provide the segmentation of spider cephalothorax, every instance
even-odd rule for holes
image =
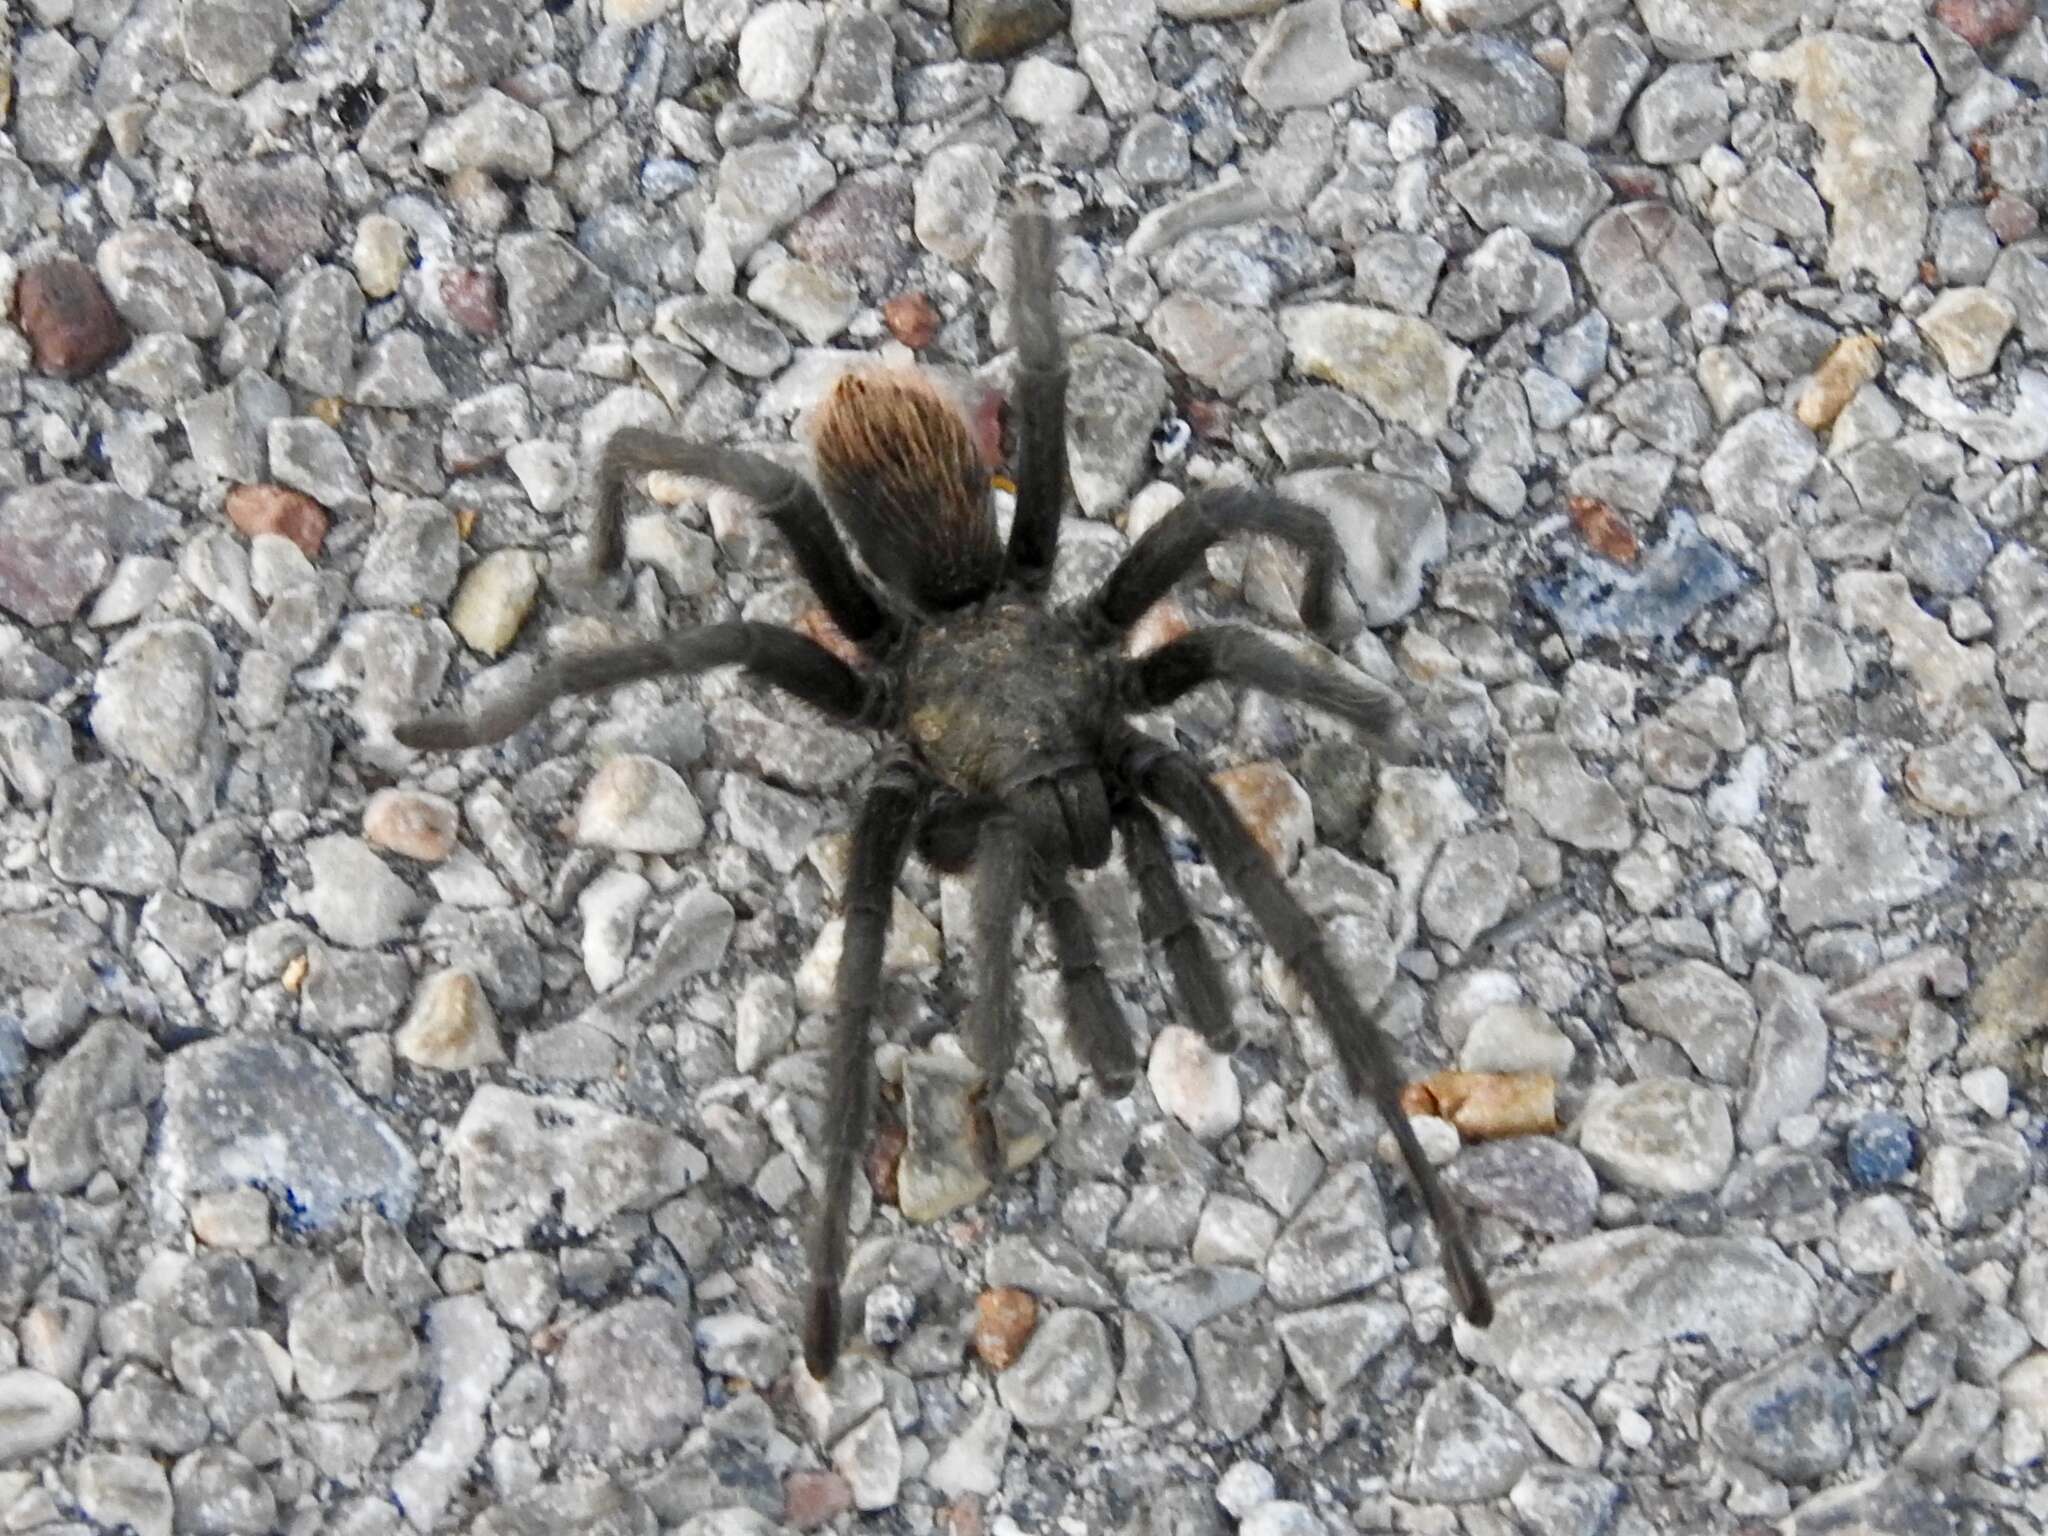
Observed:
[[[1054,312],[1054,223],[1033,204],[1012,224],[1016,505],[1007,542],[1001,538],[970,428],[935,384],[915,372],[873,371],[844,378],[818,412],[814,434],[819,488],[766,458],[635,428],[618,432],[604,451],[590,554],[600,573],[620,565],[619,521],[627,483],[652,469],[697,477],[748,493],[782,534],[832,622],[871,662],[859,671],[803,634],[747,620],[686,629],[659,640],[559,659],[480,712],[415,721],[397,735],[415,749],[453,749],[502,739],[562,695],[733,663],[837,718],[896,737],[855,818],[833,1024],[821,1199],[812,1252],[804,1354],[814,1376],[829,1375],[837,1356],[851,1186],[866,1138],[873,1073],[872,1024],[894,884],[912,846],[939,869],[972,872],[975,988],[963,1036],[983,1075],[974,1124],[978,1154],[992,1174],[1002,1163],[989,1104],[1019,1044],[1013,973],[1016,918],[1031,900],[1050,920],[1074,1044],[1108,1092],[1128,1089],[1138,1061],[1069,873],[1102,865],[1119,839],[1140,899],[1144,932],[1164,950],[1187,1021],[1219,1051],[1236,1045],[1228,993],[1177,877],[1155,805],[1183,821],[1312,999],[1354,1092],[1371,1100],[1393,1133],[1439,1230],[1445,1263],[1462,1312],[1483,1325],[1492,1308],[1457,1215],[1412,1135],[1384,1040],[1259,844],[1194,760],[1127,722],[1211,680],[1256,686],[1347,720],[1383,750],[1396,740],[1402,712],[1395,696],[1324,661],[1308,661],[1243,628],[1198,628],[1134,660],[1119,653],[1127,630],[1218,541],[1241,532],[1279,538],[1307,555],[1306,623],[1327,632],[1340,553],[1322,514],[1257,488],[1200,489],[1144,534],[1093,594],[1065,608],[1045,602],[1067,489],[1064,354]],[[833,514],[877,583],[854,567]]]

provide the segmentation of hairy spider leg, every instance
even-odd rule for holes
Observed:
[[[1128,1094],[1136,1079],[1138,1057],[1132,1032],[1102,966],[1093,928],[1065,871],[1042,869],[1038,880],[1039,894],[1052,928],[1073,1045],[1109,1098]]]
[[[1030,877],[1031,852],[1022,820],[1007,810],[999,810],[981,821],[973,862],[973,946],[976,988],[968,1010],[966,1041],[983,1078],[970,1099],[970,1123],[975,1153],[985,1175],[994,1183],[1003,1166],[992,1107],[1015,1056],[1018,1027],[1015,992],[1015,933]]]
[[[1090,630],[1105,635],[1121,634],[1198,565],[1208,550],[1224,539],[1241,534],[1270,536],[1297,547],[1308,556],[1307,584],[1300,616],[1311,631],[1327,639],[1335,619],[1335,587],[1343,556],[1332,526],[1320,511],[1258,487],[1209,487],[1191,494],[1143,534],[1080,609],[1079,617]]]
[[[1413,759],[1415,746],[1405,724],[1406,710],[1397,692],[1341,670],[1329,662],[1294,654],[1249,629],[1234,625],[1196,629],[1140,657],[1123,668],[1122,679],[1128,702],[1140,711],[1165,706],[1204,682],[1219,681],[1253,687],[1275,697],[1294,699],[1354,726],[1382,759],[1399,762]]]
[[[562,657],[536,669],[528,681],[475,710],[429,716],[399,725],[394,734],[401,744],[420,751],[461,750],[505,739],[563,696],[603,690],[629,682],[663,675],[697,673],[724,665],[741,665],[751,677],[782,689],[836,719],[854,724],[871,718],[879,708],[879,688],[814,641],[774,625],[752,621],[734,621],[684,630],[657,640]]]
[[[1397,1075],[1385,1039],[1352,992],[1325,947],[1317,924],[1290,892],[1268,858],[1221,793],[1190,757],[1132,730],[1123,745],[1120,767],[1128,782],[1186,823],[1209,854],[1229,890],[1244,904],[1281,959],[1301,979],[1334,1046],[1353,1094],[1371,1100],[1393,1135],[1438,1232],[1447,1277],[1461,1312],[1477,1326],[1491,1322],[1492,1300],[1469,1245],[1462,1218],[1426,1158],[1399,1103]]]
[[[1008,568],[1013,579],[1027,590],[1043,590],[1050,578],[1057,550],[1068,481],[1066,430],[1067,369],[1056,309],[1057,225],[1045,208],[1032,203],[1014,213],[1011,229],[1012,274],[1010,312],[1017,357],[1012,387],[1017,423],[1016,501],[1008,547]]]
[[[612,436],[600,457],[598,499],[588,538],[591,564],[604,574],[617,570],[624,559],[619,527],[628,483],[653,471],[663,471],[711,482],[751,497],[790,547],[799,570],[838,629],[855,643],[884,649],[900,626],[857,572],[819,494],[800,474],[767,458],[747,452],[696,443],[650,429],[625,427]]]
[[[880,996],[882,961],[897,882],[929,787],[909,761],[899,758],[886,765],[868,791],[854,826],[844,909],[844,941],[836,982],[836,1003],[831,1029],[829,1086],[825,1101],[824,1186],[815,1219],[804,1340],[805,1363],[816,1380],[829,1378],[838,1357],[842,1335],[841,1294],[845,1271],[852,1184],[867,1139],[874,1074],[872,1016]]]
[[[1177,993],[1193,1027],[1217,1053],[1230,1054],[1240,1045],[1240,1034],[1233,1020],[1230,993],[1177,876],[1161,823],[1151,809],[1136,799],[1127,799],[1118,806],[1115,819],[1123,838],[1127,863],[1138,892],[1143,937],[1163,948]]]

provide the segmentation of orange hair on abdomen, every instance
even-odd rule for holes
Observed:
[[[877,576],[929,608],[946,610],[986,595],[1001,574],[1002,552],[987,494],[987,476],[964,415],[930,378],[916,370],[871,369],[844,375],[815,413],[812,437],[821,488]]]

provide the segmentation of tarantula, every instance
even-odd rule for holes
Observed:
[[[1016,503],[1007,542],[999,536],[987,471],[962,414],[918,371],[853,372],[820,405],[813,430],[818,487],[769,459],[642,429],[621,429],[603,450],[589,554],[599,573],[621,566],[620,518],[628,481],[660,469],[734,488],[752,497],[784,538],[829,618],[871,663],[859,671],[807,636],[763,622],[721,622],[543,665],[524,686],[475,713],[419,719],[396,732],[403,745],[424,750],[462,749],[503,739],[564,695],[732,664],[841,721],[897,735],[855,817],[831,1043],[822,1197],[813,1234],[803,1350],[813,1376],[829,1377],[838,1356],[851,1184],[868,1133],[875,1011],[894,886],[911,846],[940,871],[972,873],[974,995],[962,1033],[982,1075],[971,1114],[976,1154],[992,1180],[1002,1165],[991,1105],[1018,1048],[1013,935],[1027,899],[1049,918],[1075,1046],[1107,1093],[1127,1091],[1139,1064],[1069,873],[1103,866],[1119,838],[1140,899],[1142,931],[1162,947],[1189,1022],[1220,1053],[1237,1045],[1227,988],[1178,881],[1156,805],[1184,822],[1313,1000],[1352,1089],[1379,1109],[1437,1226],[1450,1283],[1463,1314],[1483,1326],[1492,1306],[1459,1219],[1399,1107],[1397,1075],[1383,1036],[1342,977],[1311,919],[1220,791],[1190,756],[1137,730],[1124,716],[1157,708],[1212,680],[1255,686],[1348,721],[1382,749],[1395,740],[1403,712],[1397,695],[1233,626],[1196,629],[1134,660],[1121,656],[1119,640],[1214,544],[1237,533],[1276,537],[1307,555],[1306,625],[1327,636],[1342,554],[1322,514],[1262,489],[1199,489],[1144,534],[1088,598],[1064,609],[1046,603],[1067,490],[1065,353],[1055,314],[1055,221],[1029,201],[1012,220]],[[879,588],[857,569],[834,527],[834,513]]]

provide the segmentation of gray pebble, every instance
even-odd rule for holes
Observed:
[[[703,1413],[703,1387],[685,1317],[674,1304],[656,1297],[627,1300],[583,1320],[570,1330],[555,1365],[563,1396],[565,1440],[568,1449],[606,1461],[673,1450]]]
[[[1228,1439],[1239,1439],[1253,1432],[1279,1394],[1285,1374],[1284,1353],[1268,1322],[1252,1316],[1218,1318],[1199,1327],[1192,1336],[1191,1350],[1203,1414],[1212,1428]]]
[[[1708,1401],[1701,1421],[1708,1437],[1724,1452],[1741,1458],[1790,1483],[1813,1482],[1843,1465],[1853,1449],[1856,1423],[1856,1398],[1840,1367],[1821,1349],[1804,1349],[1720,1387]]]
[[[1458,1378],[1438,1384],[1425,1398],[1415,1423],[1406,1489],[1413,1498],[1465,1504],[1506,1495],[1536,1458],[1538,1451],[1525,1425],[1513,1412],[1473,1380]]]
[[[158,826],[147,805],[117,764],[103,762],[73,767],[58,780],[52,797],[48,833],[48,853],[51,870],[60,880],[136,896],[148,896],[168,884],[176,867],[177,852]]]
[[[293,1039],[233,1037],[188,1045],[165,1058],[164,1118],[156,1145],[156,1178],[176,1198],[253,1183],[281,1192],[301,1223],[313,1230],[333,1224],[353,1202],[373,1203],[396,1220],[408,1215],[417,1189],[417,1167],[398,1135],[361,1101],[325,1058]]]
[[[219,333],[225,318],[225,304],[213,262],[169,226],[147,222],[130,225],[102,243],[96,256],[96,267],[109,297],[128,326],[139,333],[167,332],[203,340]]]
[[[1018,1361],[997,1378],[997,1393],[1005,1409],[1026,1429],[1044,1429],[1087,1424],[1104,1414],[1114,1399],[1118,1385],[1105,1326],[1097,1313],[1081,1308],[1062,1308],[1043,1318]]]

